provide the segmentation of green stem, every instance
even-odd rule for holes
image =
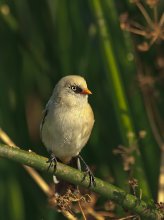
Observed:
[[[159,212],[156,208],[150,209],[147,204],[143,201],[134,196],[127,193],[123,190],[115,186],[101,180],[97,178],[95,178],[96,183],[96,187],[92,187],[91,190],[98,193],[102,196],[107,198],[115,202],[120,205],[124,208],[129,210],[130,211],[139,215],[142,217],[154,220],[157,219],[162,219],[163,216],[164,218],[164,214]],[[46,162],[48,159],[42,156],[36,154],[32,152],[28,152],[20,149],[19,148],[11,147],[6,145],[0,144],[0,156],[6,158],[10,159],[19,163],[27,165],[39,170],[43,171],[47,171],[47,164]],[[58,163],[55,175],[60,178],[74,184],[79,185],[84,187],[88,187],[89,181],[88,177],[86,180],[82,182],[83,177],[83,173],[75,169],[61,163]],[[50,168],[49,172],[53,174],[53,168]]]
[[[107,68],[108,74],[109,83],[109,87],[111,90],[111,94],[113,101],[114,109],[115,107],[116,116],[124,146],[129,146],[128,140],[128,136],[126,136],[130,133],[134,133],[134,137],[130,138],[132,143],[136,143],[136,138],[133,120],[131,116],[130,108],[127,99],[124,87],[122,81],[122,79],[120,71],[118,66],[117,61],[112,45],[111,37],[110,33],[111,31],[109,25],[107,27],[107,25],[103,12],[102,5],[102,1],[98,0],[92,0],[92,6],[94,14],[95,14],[99,32],[101,44],[104,56],[104,62]],[[144,170],[142,161],[140,155],[134,154],[135,158],[134,175],[139,181],[143,190],[144,196],[149,197],[151,196],[150,190]]]
[[[93,0],[92,2],[93,10],[95,14],[99,32],[100,36],[100,40],[104,56],[104,62],[107,68],[108,73],[108,77],[112,92],[113,103],[115,108],[118,120],[121,135],[124,142],[128,144],[127,138],[127,134],[130,132],[134,132],[134,129],[129,116],[130,115],[124,89],[122,83],[121,75],[119,71],[117,63],[109,34],[110,32],[104,17],[102,8],[101,3],[101,1],[97,0]]]

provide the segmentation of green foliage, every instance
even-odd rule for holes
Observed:
[[[93,95],[88,98],[93,107],[96,121],[92,135],[88,144],[82,153],[88,164],[95,168],[94,173],[102,179],[109,181],[123,188],[128,190],[128,180],[133,177],[139,179],[139,184],[143,191],[143,197],[157,199],[160,162],[160,153],[159,142],[154,131],[154,120],[158,126],[157,134],[162,135],[162,114],[164,106],[162,84],[159,80],[163,69],[162,64],[158,65],[158,61],[163,59],[162,41],[160,45],[154,45],[144,54],[136,49],[142,38],[122,31],[119,24],[119,17],[123,11],[128,12],[132,18],[145,25],[145,20],[135,6],[126,1],[103,0],[77,1],[55,0],[51,1],[31,0],[0,0],[0,116],[0,125],[18,146],[24,146],[26,150],[30,149],[40,154],[48,155],[40,141],[39,134],[39,125],[43,109],[57,81],[64,75],[77,74],[84,76]],[[1,176],[0,181],[0,219],[14,220],[21,219],[57,219],[59,215],[53,210],[48,207],[46,197],[24,170],[14,163],[0,159]],[[119,155],[114,155],[112,151],[121,145],[128,149],[134,148],[138,150],[126,152],[126,161],[131,157],[134,161],[129,171],[125,171],[123,167],[124,162]],[[138,80],[140,74],[145,77],[150,76],[153,80],[152,84],[143,84],[144,79]],[[144,138],[138,138],[138,134],[141,130],[145,130],[147,134]],[[52,180],[46,176],[45,180],[51,184]],[[151,112],[156,112],[152,120]],[[150,10],[149,5],[144,5]],[[164,5],[161,3],[160,8]]]

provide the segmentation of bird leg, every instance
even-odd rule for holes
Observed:
[[[82,181],[83,182],[86,178],[88,174],[89,177],[89,184],[88,188],[93,187],[97,186],[96,185],[95,179],[93,174],[91,170],[84,160],[81,156],[82,155],[78,155],[77,158],[77,159],[81,160],[83,164],[85,167],[84,175]]]
[[[50,157],[47,162],[46,160],[46,163],[50,163],[49,164],[47,171],[48,169],[49,171],[50,167],[54,167],[54,172],[56,172],[57,162],[57,160],[54,154],[52,153],[51,153]]]

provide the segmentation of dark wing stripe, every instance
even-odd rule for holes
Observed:
[[[48,108],[46,108],[43,113],[43,116],[42,121],[40,125],[40,135],[42,139],[42,130],[46,117],[48,113]]]

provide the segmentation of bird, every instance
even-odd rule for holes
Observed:
[[[95,185],[95,180],[92,172],[89,167],[83,159],[80,154],[81,151],[88,141],[94,124],[94,114],[92,109],[88,101],[88,95],[93,93],[88,89],[86,81],[82,76],[76,75],[68,75],[60,79],[54,88],[53,92],[49,100],[46,105],[43,116],[40,126],[40,131],[41,139],[44,145],[50,153],[50,159],[47,161],[50,163],[50,167],[53,161],[54,163],[55,170],[57,165],[58,159],[65,164],[69,164],[73,158],[79,158],[83,163],[85,167],[85,173],[83,181],[88,173],[89,177],[89,186]]]

